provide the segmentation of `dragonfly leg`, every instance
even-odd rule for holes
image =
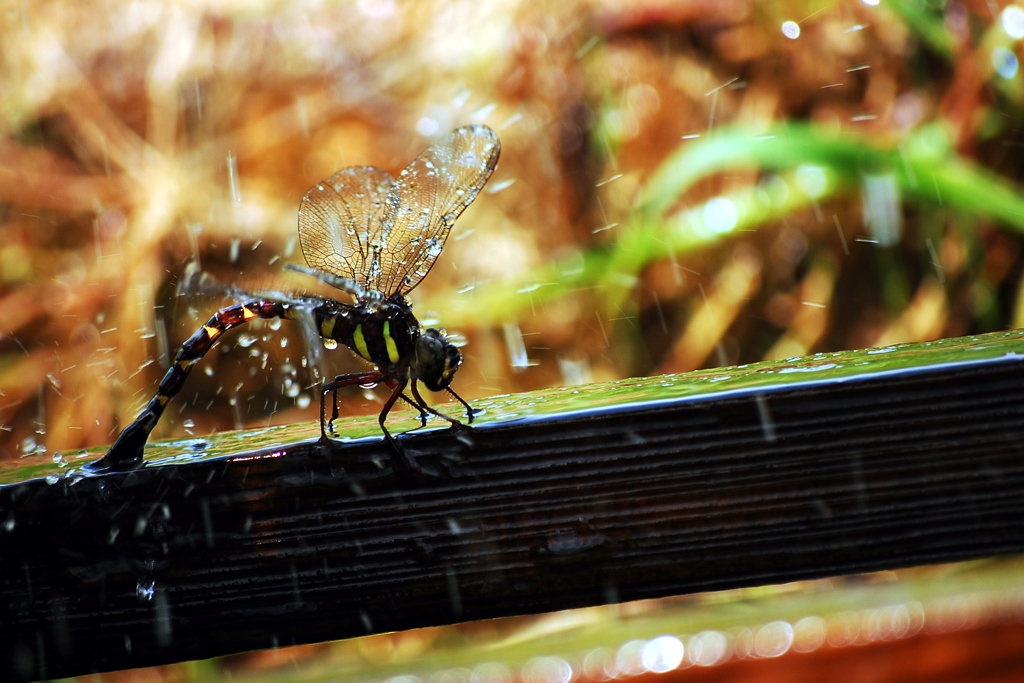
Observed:
[[[453,427],[457,425],[462,425],[462,423],[455,419],[445,415],[429,407],[426,402],[420,394],[420,390],[416,387],[416,382],[413,382],[413,394],[416,398],[420,411],[425,411],[440,418],[450,423]],[[470,420],[472,420],[472,413],[470,413]],[[467,402],[463,400],[463,405]]]
[[[463,399],[455,392],[449,387],[445,389],[455,398],[466,408],[467,414],[467,422],[471,424],[475,413],[474,409]]]
[[[320,401],[321,405],[320,414],[321,437],[325,442],[328,438],[327,433],[329,429],[333,434],[333,423],[339,416],[337,401],[337,391],[342,388],[355,385],[378,384],[383,378],[382,374],[378,371],[369,371],[335,376],[333,380],[322,387]],[[325,398],[329,394],[333,395],[332,417],[328,421],[326,417]]]
[[[339,418],[338,397],[338,392],[336,388],[332,392],[332,410],[329,425],[329,430],[334,433],[333,423]]]
[[[408,380],[400,380],[396,384],[391,395],[387,400],[379,416],[379,423],[386,439],[394,451],[394,461],[396,469],[400,469],[422,478],[436,479],[441,475],[435,470],[422,466],[410,455],[404,449],[392,435],[385,425],[386,417],[400,396],[408,401],[408,398],[404,397],[403,392]],[[413,391],[415,396],[415,387]]]
[[[410,398],[403,392],[400,396],[400,398],[418,410],[421,421],[421,426],[425,427],[427,419],[427,411],[423,407],[418,404],[412,399]]]
[[[325,384],[320,395],[320,415],[321,439],[325,440],[328,438],[327,433],[329,430],[333,435],[333,422],[338,418],[339,414],[337,400],[337,387],[329,388]],[[328,394],[332,394],[332,414],[329,420],[326,417],[325,399]],[[342,376],[336,376],[334,381],[338,381]]]

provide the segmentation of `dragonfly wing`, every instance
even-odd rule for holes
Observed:
[[[497,164],[500,152],[500,144],[496,133],[487,126],[476,124],[457,128],[426,150],[401,172],[394,182],[394,201],[387,203],[382,221],[381,281],[379,289],[386,297],[396,293],[408,293],[425,277],[441,252],[450,231],[459,215],[466,209],[489,179]]]
[[[326,180],[313,187],[304,197],[300,205],[298,224],[300,245],[307,263],[311,268],[353,281],[365,291],[379,290],[384,269],[381,260],[381,252],[389,227],[383,223],[396,213],[397,196],[394,192],[394,181],[388,173],[375,167],[351,167],[339,171]]]

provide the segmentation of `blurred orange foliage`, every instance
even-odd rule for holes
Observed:
[[[439,134],[465,122],[484,121],[500,132],[504,154],[490,187],[460,220],[433,274],[415,294],[444,319],[446,301],[472,302],[474,288],[520,276],[559,256],[611,245],[647,178],[679,145],[734,122],[765,129],[774,122],[800,120],[889,142],[933,121],[951,130],[953,148],[1011,179],[1020,178],[1021,100],[1005,73],[1021,49],[990,3],[948,3],[943,12],[920,9],[928,25],[893,7],[866,2],[706,2],[575,0],[566,3],[364,0],[350,2],[228,3],[87,0],[10,3],[0,18],[0,409],[2,457],[107,444],[152,394],[176,347],[225,300],[187,290],[185,274],[199,269],[239,289],[310,286],[282,276],[281,264],[302,261],[296,242],[296,208],[307,188],[344,166],[370,163],[395,173]],[[564,384],[572,378],[608,379],[996,329],[1018,323],[1021,239],[955,212],[903,206],[903,238],[891,249],[856,240],[864,234],[861,197],[843,195],[696,252],[647,264],[630,293],[628,308],[609,314],[600,291],[587,289],[505,315],[522,333],[532,367],[511,368],[501,325],[464,323],[459,330],[469,341],[457,387],[466,398]],[[162,423],[157,436],[315,419],[318,378],[360,364],[341,350],[313,373],[302,331],[263,324],[226,341],[206,358]],[[679,201],[686,205],[759,180],[750,169],[708,177]],[[345,397],[347,413],[377,413],[379,398],[356,392]]]

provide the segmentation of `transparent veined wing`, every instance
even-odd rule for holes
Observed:
[[[455,221],[474,199],[489,179],[497,164],[500,153],[500,144],[496,133],[487,126],[476,124],[457,128],[426,150],[398,175],[393,187],[394,201],[387,202],[382,220],[381,240],[384,247],[380,252],[380,280],[378,289],[386,296],[412,291],[427,274],[440,254]]]
[[[397,197],[394,191],[394,179],[386,172],[378,168],[362,166],[342,169],[329,178],[310,189],[301,201],[298,222],[300,246],[307,263],[311,268],[354,281],[365,290],[380,290],[383,271],[380,254],[385,248],[388,231],[384,216],[394,214]]]

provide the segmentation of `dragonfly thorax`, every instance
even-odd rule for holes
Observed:
[[[404,296],[394,295],[376,307],[360,306],[353,307],[333,302],[333,306],[323,305],[314,310],[319,333],[323,338],[337,341],[349,348],[361,357],[377,366],[386,379],[401,379],[407,376],[421,328]]]

